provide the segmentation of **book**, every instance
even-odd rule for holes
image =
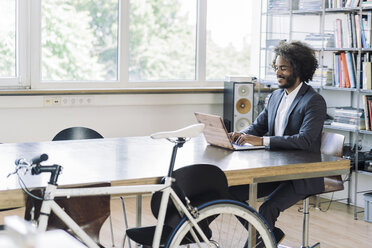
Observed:
[[[366,37],[364,26],[363,18],[359,18],[360,22],[360,30],[361,34],[362,48],[367,48]]]
[[[336,87],[340,87],[340,82],[339,61],[339,54],[334,54],[334,86]]]
[[[344,123],[350,124],[357,125],[359,120],[357,117],[350,117],[339,116],[335,117],[333,121],[335,122]]]
[[[339,68],[339,76],[340,82],[339,86],[340,88],[344,88],[346,87],[344,73],[343,74],[342,58],[341,54],[339,54],[338,58],[339,60],[339,64],[338,62]]]
[[[360,0],[353,0],[352,3],[352,7],[358,7]]]
[[[340,116],[347,117],[360,117],[364,114],[364,110],[363,109],[359,109],[352,107],[336,107],[334,111],[334,117]]]
[[[356,48],[357,46],[356,30],[355,23],[355,18],[353,13],[350,13],[351,23],[351,28],[352,44],[352,48]]]
[[[343,44],[342,31],[342,20],[340,19],[336,19],[335,28],[335,42],[336,48],[343,48]]]
[[[348,71],[347,61],[345,52],[341,52],[343,53],[340,53],[341,60],[341,64],[342,70],[344,81],[345,82],[344,85],[345,88],[350,88],[351,86],[350,81],[350,77]]]
[[[371,29],[372,23],[371,25],[372,20],[372,16],[371,12],[367,12],[367,14],[362,14],[362,19],[363,28],[362,30],[364,31],[365,39],[366,48],[370,48],[371,46]]]
[[[349,8],[347,7],[351,7],[352,1],[353,0],[346,0],[344,7]]]
[[[365,113],[364,109],[359,109],[351,107],[337,107],[334,111],[334,117],[332,122],[331,123],[332,126],[336,126],[342,128],[354,129],[358,129],[362,130],[366,129],[365,114]]]
[[[359,127],[357,125],[345,123],[333,122],[332,121],[331,126],[335,126],[336,127],[349,129],[356,130],[356,129],[365,130],[365,129],[364,125]]]
[[[371,111],[372,103],[372,95],[371,98],[366,98],[368,99],[367,103],[368,102],[369,119],[369,124],[371,125],[372,121],[372,109]],[[369,127],[370,129],[368,130],[371,130],[372,127],[371,126]]]
[[[350,52],[346,52],[346,57],[347,69],[350,83],[350,87],[352,88],[356,88],[356,82],[354,66],[352,55]]]
[[[371,62],[364,62],[362,63],[363,77],[362,76],[363,87],[361,87],[365,90],[371,90],[372,88],[372,82],[371,84],[372,76],[372,66]]]
[[[372,99],[372,96],[367,95],[363,95],[362,97],[363,101],[365,117],[365,124],[366,130],[371,130],[372,126],[371,128],[372,122],[371,124],[370,108],[370,104],[369,106],[368,101]]]
[[[355,47],[359,48],[362,48],[361,30],[360,20],[358,19],[360,19],[358,14],[356,14],[355,17],[355,26],[356,34],[357,46]]]
[[[351,19],[351,16],[350,15],[345,13],[342,17],[342,23],[341,21],[342,27],[342,42],[343,48],[350,48],[352,44],[351,45],[352,40],[351,31],[351,21],[349,20],[349,16]]]

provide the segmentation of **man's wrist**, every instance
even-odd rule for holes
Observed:
[[[263,136],[263,145],[267,147],[271,146],[270,145],[270,137],[268,136]]]

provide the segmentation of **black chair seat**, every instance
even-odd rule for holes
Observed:
[[[197,165],[186,166],[174,171],[172,176],[177,180],[171,187],[185,204],[185,200],[184,197],[187,196],[193,207],[197,207],[207,202],[220,199],[230,199],[227,181],[225,174],[216,166],[208,164],[195,164]],[[172,201],[168,201],[168,205],[165,220],[164,230],[161,239],[161,246],[164,246],[168,240],[172,232],[182,219]],[[128,237],[139,244],[151,247],[155,230],[155,226],[147,226],[149,227],[133,228],[127,230]],[[153,196],[151,202],[151,209],[154,216],[156,219],[158,216],[162,193],[163,192],[156,192]],[[212,236],[212,232],[209,227],[209,224],[218,216],[212,216],[198,223],[209,240]],[[187,244],[193,242],[190,232],[185,237],[182,243]]]
[[[143,245],[152,247],[152,244],[156,226],[147,226],[145,227],[131,228],[126,231],[127,235],[134,241]],[[165,225],[164,224],[160,244],[161,246],[165,246],[165,245],[173,231],[173,228]]]
[[[143,245],[143,246],[147,246],[151,247],[152,245],[153,239],[155,232],[156,226],[147,226],[145,227],[131,228],[126,231],[127,235],[134,241]],[[164,225],[160,242],[160,246],[163,247],[165,246],[170,236],[173,232],[174,228]],[[212,232],[208,226],[208,225],[198,223],[209,240],[212,236]],[[185,237],[181,244],[184,245],[195,242],[190,233],[188,233]],[[201,240],[201,238],[198,234],[199,239]]]

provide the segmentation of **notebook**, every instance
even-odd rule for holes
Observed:
[[[227,130],[221,117],[220,116],[195,112],[195,116],[199,123],[205,124],[205,129],[204,127],[203,133],[207,142],[212,145],[225,148],[232,150],[241,150],[262,149],[266,146],[254,146],[251,144],[247,143],[243,145],[238,145],[233,143],[229,137]]]

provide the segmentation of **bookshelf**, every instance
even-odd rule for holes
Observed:
[[[360,0],[266,0],[261,2],[261,20],[259,72],[259,80],[260,88],[268,88],[272,90],[277,88],[276,76],[271,67],[273,56],[273,50],[280,40],[299,40],[307,43],[315,49],[318,58],[319,66],[313,80],[309,84],[323,95],[327,102],[327,106],[340,107],[352,107],[357,111],[362,108],[364,114],[357,117],[354,123],[355,127],[328,124],[324,125],[324,129],[343,133],[348,138],[345,142],[355,147],[363,146],[364,139],[372,139],[372,115],[369,127],[365,128],[360,121],[367,123],[368,119],[364,120],[365,106],[363,99],[367,95],[372,95],[372,37],[372,1]],[[358,170],[358,166],[355,166],[353,181],[349,181],[348,203],[354,202],[354,218],[357,219],[357,209],[358,175],[372,175],[372,173]],[[326,95],[348,95],[344,103],[336,103]],[[368,144],[362,148],[366,151],[370,150],[372,146]],[[358,161],[358,149],[355,149],[355,161]]]

